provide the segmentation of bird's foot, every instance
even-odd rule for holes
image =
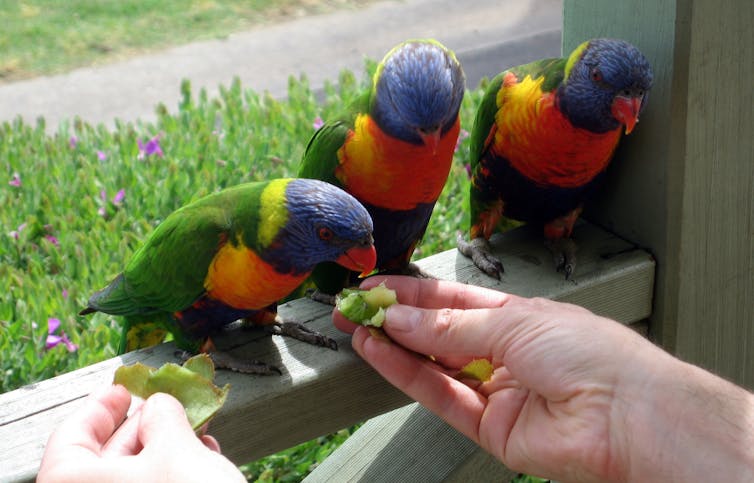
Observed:
[[[313,345],[330,348],[332,350],[338,350],[337,342],[333,339],[306,327],[302,324],[294,322],[280,322],[264,326],[267,331],[274,335],[287,336]]]
[[[318,289],[315,289],[308,294],[310,299],[327,305],[336,306],[336,296],[323,292]]]
[[[500,280],[501,275],[504,271],[501,261],[491,253],[491,249],[488,241],[482,237],[477,237],[468,242],[464,238],[460,231],[457,235],[457,245],[459,252],[466,256],[471,258],[475,266],[490,276]]]
[[[414,263],[408,263],[407,265],[401,268],[395,269],[389,269],[379,274],[384,275],[403,275],[421,279],[435,279],[437,278],[428,273],[422,270],[419,266]]]
[[[576,267],[576,255],[577,247],[575,242],[570,238],[560,238],[556,239],[546,239],[545,244],[552,255],[555,267],[558,272],[563,272],[566,280],[571,280]]]
[[[230,353],[214,349],[205,353],[212,359],[216,369],[229,370],[245,374],[262,375],[281,375],[282,373],[279,368],[261,361],[244,359],[234,356]],[[184,362],[194,354],[185,351],[176,351],[176,356]]]

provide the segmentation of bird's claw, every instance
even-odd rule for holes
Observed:
[[[294,322],[280,322],[265,326],[269,332],[275,335],[287,336],[313,345],[324,347],[337,351],[338,349],[337,342],[333,339],[306,327],[302,324]]]
[[[380,273],[384,275],[403,275],[412,277],[420,279],[435,279],[437,278],[421,269],[419,266],[414,263],[408,263],[405,267],[398,269],[390,269]]]
[[[309,298],[314,301],[322,303],[327,305],[336,306],[336,296],[334,295],[328,294],[317,289],[315,289],[309,293]]]
[[[566,280],[570,280],[576,268],[576,254],[577,248],[575,242],[570,238],[560,238],[552,240],[546,240],[545,244],[552,255],[556,271],[564,273]]]
[[[282,375],[281,370],[275,366],[256,360],[249,360],[236,357],[227,352],[215,350],[206,353],[212,360],[216,369],[229,370],[245,374],[260,375]],[[194,354],[181,350],[175,351],[175,356],[183,362],[189,359]]]
[[[490,276],[500,280],[503,272],[504,268],[500,260],[492,254],[489,243],[484,237],[477,237],[468,242],[464,238],[460,231],[457,235],[457,247],[460,253],[471,258],[475,266]]]

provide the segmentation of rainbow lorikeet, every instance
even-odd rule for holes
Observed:
[[[458,235],[458,248],[483,271],[497,279],[503,271],[502,263],[490,252],[488,241],[503,215],[516,220],[543,224],[546,243],[555,258],[556,268],[570,278],[575,268],[575,244],[570,237],[585,200],[599,182],[620,140],[624,126],[626,135],[633,131],[652,84],[652,73],[648,61],[638,49],[625,41],[612,39],[594,39],[582,43],[566,58],[545,59],[504,71],[491,80],[478,109],[470,141],[470,154],[472,174],[470,193],[470,243]]]
[[[455,55],[435,40],[411,40],[402,43],[390,50],[376,69],[371,87],[339,117],[328,122],[315,133],[309,142],[298,173],[300,177],[321,179],[341,187],[357,198],[366,207],[373,219],[378,271],[419,274],[419,269],[409,263],[414,250],[426,230],[434,205],[446,182],[460,128],[458,112],[465,90],[465,77]],[[330,263],[317,266],[312,277],[320,292],[333,295],[352,282],[352,272]]]
[[[306,279],[318,262],[331,261],[360,272],[368,273],[373,270],[376,259],[370,215],[357,200],[339,188],[318,180],[300,179],[278,179],[270,181],[242,184],[199,199],[174,212],[164,220],[134,254],[123,272],[104,288],[92,295],[81,315],[99,311],[125,317],[120,352],[158,344],[169,331],[180,348],[193,352],[200,350],[211,334],[239,318],[273,327],[273,333],[288,335],[316,344],[336,348],[331,339],[291,322],[282,323],[276,316],[276,302],[287,295]],[[231,368],[246,372],[267,373],[271,366],[260,363]]]

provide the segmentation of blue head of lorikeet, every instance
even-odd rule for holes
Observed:
[[[170,331],[179,347],[195,352],[206,337],[236,319],[245,318],[260,322],[273,322],[277,301],[291,293],[310,273],[318,263],[329,261],[366,274],[373,270],[376,258],[372,235],[373,225],[367,210],[351,195],[328,183],[306,179],[278,179],[232,187],[197,200],[172,213],[156,228],[127,264],[125,270],[106,287],[92,295],[81,315],[98,311],[125,317],[121,352],[158,343]]]
[[[464,74],[453,54],[436,41],[408,41],[401,44],[387,54],[375,74],[371,115],[377,125],[389,136],[414,144],[428,146],[436,150],[442,136],[454,126],[465,91]]]
[[[575,268],[575,246],[570,237],[575,223],[589,194],[598,184],[615,151],[625,125],[625,134],[632,132],[645,105],[652,82],[651,68],[643,54],[630,43],[615,39],[593,39],[580,44],[568,57],[542,60],[509,69],[499,74],[491,81],[479,106],[470,140],[470,156],[472,175],[470,194],[471,223],[470,230],[471,242],[458,238],[459,250],[472,258],[477,266],[490,275],[499,278],[504,267],[491,253],[487,242],[503,216],[516,220],[543,224],[547,243],[554,255],[557,267],[569,277]]]
[[[376,70],[370,90],[366,92],[338,118],[329,121],[313,135],[305,152],[299,172],[300,177],[321,179],[338,185],[353,195],[366,207],[373,219],[375,244],[378,256],[376,269],[411,273],[410,258],[426,229],[435,203],[446,183],[460,128],[458,112],[465,92],[465,78],[460,65],[452,52],[435,40],[410,40],[400,44],[388,52]],[[353,280],[350,273],[332,264],[324,264],[315,270],[313,278],[320,291],[333,295]]]
[[[584,43],[573,52],[565,67],[565,78],[558,90],[557,96],[560,110],[574,126],[596,133],[602,133],[614,130],[624,124],[626,135],[632,131],[642,110],[646,106],[648,93],[652,85],[652,72],[649,63],[643,54],[634,46],[626,41],[615,39],[594,39]]]

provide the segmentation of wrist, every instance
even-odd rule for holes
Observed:
[[[629,405],[626,427],[627,448],[630,448],[627,481],[750,481],[754,476],[754,395],[700,368],[673,358],[663,352],[661,358],[653,357],[655,363],[643,367],[652,373],[642,391],[634,394],[626,401]]]

